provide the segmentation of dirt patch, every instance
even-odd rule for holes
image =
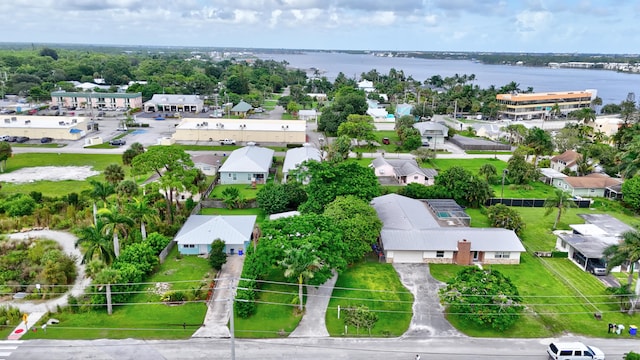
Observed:
[[[81,181],[92,176],[98,175],[100,172],[94,170],[89,166],[65,166],[61,167],[55,166],[45,166],[41,167],[30,167],[24,168],[5,174],[0,174],[0,181],[11,183],[27,183],[39,181],[53,181],[76,180]]]

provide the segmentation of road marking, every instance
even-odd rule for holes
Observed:
[[[10,351],[5,351],[8,350],[14,350],[18,349],[18,345],[24,342],[25,341],[19,340],[4,340],[0,341],[0,360],[5,360],[4,357],[8,357],[13,353]]]

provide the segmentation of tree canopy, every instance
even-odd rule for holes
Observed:
[[[444,188],[447,194],[459,204],[465,206],[478,207],[486,202],[489,198],[493,196],[493,191],[485,180],[479,178],[467,170],[459,166],[454,166],[437,175],[435,179],[435,184]]]

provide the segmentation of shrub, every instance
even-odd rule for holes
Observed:
[[[552,251],[551,253],[551,257],[554,258],[567,258],[568,256],[568,252],[558,251]]]

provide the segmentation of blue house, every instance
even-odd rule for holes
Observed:
[[[243,253],[251,241],[257,216],[255,215],[230,215],[226,216],[218,215],[191,215],[173,240],[177,242],[179,253],[185,255],[193,255],[208,254],[211,249],[211,244],[214,240],[219,239],[225,241],[225,253],[230,254]]]
[[[221,184],[250,184],[254,182],[258,184],[264,184],[268,177],[270,168],[273,162],[274,150],[253,145],[250,145],[233,151],[224,163],[219,170],[220,175],[219,179]]]

